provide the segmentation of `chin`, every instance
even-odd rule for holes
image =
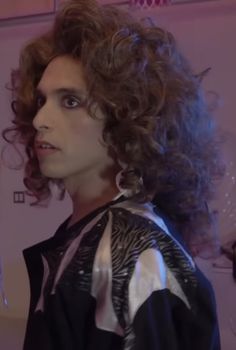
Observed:
[[[63,174],[63,172],[58,170],[58,169],[53,168],[48,166],[41,166],[40,169],[42,174],[46,177],[53,179],[59,179],[57,180],[63,179],[65,178],[65,174]]]

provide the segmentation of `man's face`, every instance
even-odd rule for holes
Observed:
[[[102,143],[102,133],[104,122],[104,118],[98,107],[95,114],[98,118],[94,119],[89,115],[87,110],[83,103],[86,97],[87,93],[86,83],[83,74],[83,69],[80,62],[68,56],[59,56],[51,61],[45,70],[39,83],[37,88],[39,96],[37,101],[38,105],[38,111],[32,123],[37,131],[35,143],[35,148],[39,162],[41,171],[45,176],[56,179],[73,179],[91,172],[101,172],[105,169],[113,164],[113,160],[108,156],[108,150]]]

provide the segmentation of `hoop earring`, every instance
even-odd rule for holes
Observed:
[[[115,179],[116,185],[117,189],[118,188],[120,195],[123,195],[128,198],[129,197],[131,196],[131,191],[123,188],[121,187],[120,183],[123,176],[123,171],[125,170],[122,170],[118,172]]]
[[[135,194],[138,194],[142,189],[144,184],[142,176],[140,174],[139,176],[136,174],[138,178],[138,187],[136,191],[135,191],[128,189],[124,189],[120,184],[121,180],[123,176],[123,173],[125,169],[122,169],[116,176],[115,182],[116,180],[116,185],[120,193],[126,197],[130,197]],[[135,174],[135,170],[131,170],[128,172],[134,172]]]

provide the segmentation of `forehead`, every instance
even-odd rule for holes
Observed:
[[[51,61],[46,68],[37,87],[37,89],[45,93],[49,93],[57,89],[64,88],[72,88],[79,89],[86,92],[86,82],[84,77],[84,73],[82,65],[79,60],[77,60],[69,56],[58,56]]]

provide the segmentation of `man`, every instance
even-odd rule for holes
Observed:
[[[126,14],[109,6],[99,6],[95,1],[70,0],[58,13],[50,31],[29,43],[22,51],[18,79],[14,87],[16,99],[13,106],[15,117],[13,129],[18,139],[10,140],[5,131],[5,138],[10,142],[20,141],[25,144],[28,160],[25,170],[25,185],[38,202],[50,198],[50,185],[55,182],[60,190],[68,192],[73,203],[73,214],[60,226],[54,236],[24,251],[31,284],[31,298],[24,350],[51,349],[154,350],[214,350],[220,349],[217,320],[213,293],[209,283],[197,268],[190,254],[192,237],[206,232],[211,216],[206,204],[214,191],[214,181],[221,173],[212,121],[201,94],[200,78],[193,74],[188,64],[178,51],[172,35],[157,27],[145,27]]]

